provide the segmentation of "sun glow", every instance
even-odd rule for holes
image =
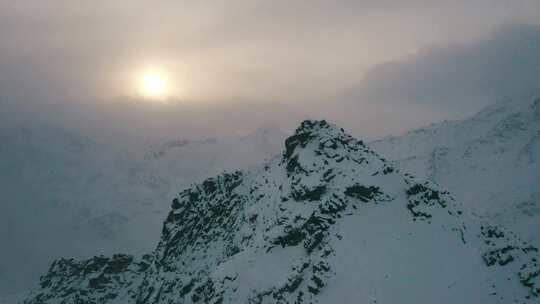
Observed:
[[[162,73],[154,71],[150,71],[152,72],[147,72],[143,73],[141,80],[140,89],[142,95],[147,98],[154,99],[163,99],[167,97],[168,90],[166,77]]]

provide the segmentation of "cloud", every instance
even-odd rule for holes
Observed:
[[[540,21],[540,3],[536,1],[420,1],[281,1],[173,1],[101,1],[84,4],[63,0],[39,1],[18,1],[0,0],[0,85],[2,98],[19,98],[32,103],[40,100],[109,98],[130,93],[129,78],[139,66],[149,64],[165,65],[176,78],[181,98],[200,101],[242,99],[287,102],[308,102],[318,99],[332,99],[341,89],[352,86],[374,64],[398,58],[427,45],[476,39],[495,26],[506,22],[527,23]]]
[[[425,49],[398,61],[377,65],[368,72],[360,85],[352,90],[350,97],[363,102],[381,103],[403,107],[412,106],[420,106],[439,111],[467,114],[489,103],[508,97],[513,97],[540,93],[540,26],[510,25],[501,27],[478,40],[470,43]]]

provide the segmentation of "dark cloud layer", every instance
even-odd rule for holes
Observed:
[[[352,97],[357,100],[389,104],[406,107],[412,105],[421,106],[445,111],[458,112],[467,114],[480,107],[500,99],[540,93],[540,26],[513,25],[501,27],[481,39],[467,44],[425,49],[400,61],[381,64],[370,70],[361,84],[353,90]]]

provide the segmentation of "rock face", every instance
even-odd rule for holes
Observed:
[[[105,303],[112,300],[129,302],[136,294],[145,270],[150,266],[151,255],[146,255],[141,258],[137,258],[127,255],[118,254],[111,257],[98,256],[88,260],[79,262],[69,259],[59,259],[54,262],[47,273],[41,277],[40,287],[50,292],[38,293],[32,301],[39,303],[54,303],[60,299],[68,303]]]
[[[359,303],[512,303],[534,303],[538,301],[539,281],[538,249],[525,243],[510,233],[478,222],[470,217],[450,195],[433,184],[419,181],[395,168],[360,141],[353,138],[340,129],[324,121],[304,121],[294,134],[286,140],[284,153],[259,168],[244,172],[226,173],[184,190],[173,200],[171,210],[164,223],[160,241],[153,253],[140,259],[125,255],[116,255],[111,258],[97,257],[86,261],[58,260],[42,278],[41,284],[24,303],[28,304],[49,303]]]

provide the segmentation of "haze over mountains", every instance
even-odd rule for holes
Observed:
[[[0,167],[3,173],[0,177],[6,199],[1,206],[2,239],[14,245],[5,247],[0,253],[2,263],[0,277],[3,292],[8,293],[27,288],[30,281],[35,281],[37,274],[46,270],[52,258],[64,255],[82,257],[102,253],[110,253],[122,250],[135,253],[149,251],[154,245],[170,199],[181,187],[223,171],[252,166],[277,153],[282,146],[276,143],[286,136],[277,128],[260,129],[252,134],[224,139],[169,141],[144,147],[130,146],[134,150],[123,149],[105,142],[100,142],[75,131],[47,124],[28,126],[21,124],[0,127],[1,151]]]

